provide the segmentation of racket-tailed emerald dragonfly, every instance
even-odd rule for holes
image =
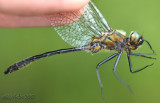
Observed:
[[[75,12],[74,11],[70,13],[70,16],[67,16],[60,20],[59,18],[50,18],[48,15],[48,18],[51,23],[54,27],[55,31],[59,34],[61,38],[72,46],[74,46],[73,48],[63,49],[48,52],[33,56],[18,62],[10,66],[4,73],[6,74],[11,73],[14,71],[18,70],[27,65],[42,58],[48,57],[53,55],[66,53],[80,51],[88,51],[94,54],[95,53],[99,52],[102,50],[114,50],[118,52],[110,56],[102,61],[96,66],[96,70],[98,79],[101,89],[101,94],[103,97],[103,88],[99,73],[99,68],[101,65],[114,58],[117,57],[117,58],[114,65],[113,70],[114,75],[125,85],[130,89],[129,85],[124,82],[116,73],[116,68],[119,61],[124,50],[127,54],[127,56],[129,64],[130,71],[131,73],[135,73],[140,71],[148,67],[153,65],[153,63],[142,68],[134,71],[132,68],[131,62],[130,55],[135,56],[139,56],[144,58],[155,59],[157,58],[155,58],[147,56],[148,55],[156,54],[155,53],[151,46],[149,42],[142,37],[138,32],[134,31],[132,31],[129,36],[130,37],[126,37],[126,33],[124,31],[112,29],[104,18],[103,16],[97,8],[92,1],[90,1],[87,6],[85,6],[82,10]],[[131,51],[135,50],[144,43],[145,42],[146,42],[153,53],[134,53]],[[68,23],[68,25],[60,26],[58,26],[64,23]],[[63,13],[58,13],[59,16],[63,15],[64,17]],[[78,20],[72,18],[77,16]],[[84,14],[80,15],[78,15],[82,13],[78,13],[76,12],[81,12]]]

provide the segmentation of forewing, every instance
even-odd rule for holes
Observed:
[[[106,20],[105,20],[100,12],[92,2],[90,2],[87,6],[82,9],[78,11],[70,12],[69,15],[65,15],[65,13],[58,13],[59,17],[62,17],[60,18],[50,18],[50,22],[51,21],[54,28],[61,37],[62,39],[68,43],[73,46],[82,46],[87,44],[91,41],[92,37],[96,36],[97,37],[101,35],[102,33],[107,31],[111,29],[108,24]],[[64,26],[58,26],[64,24],[69,24]],[[81,15],[82,14],[84,15]]]

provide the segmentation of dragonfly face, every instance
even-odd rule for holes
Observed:
[[[128,39],[129,39],[129,43],[127,44],[129,44],[129,48],[132,50],[138,49],[137,48],[141,45],[142,45],[144,41],[142,37],[138,32],[134,31],[132,31]]]

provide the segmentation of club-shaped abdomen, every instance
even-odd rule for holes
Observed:
[[[10,73],[14,71],[16,71],[25,66],[31,63],[33,60],[27,58],[27,59],[21,61],[10,66],[4,73],[6,74]]]

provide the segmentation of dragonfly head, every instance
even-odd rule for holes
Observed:
[[[141,35],[137,32],[136,31],[132,31],[130,34],[129,38],[128,39],[128,44],[130,49],[133,50],[137,49],[140,45],[142,45],[144,41],[142,35]]]

